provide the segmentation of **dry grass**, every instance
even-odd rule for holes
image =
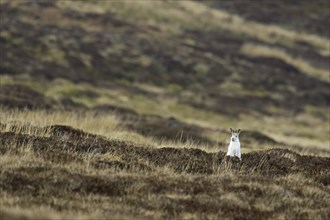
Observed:
[[[116,114],[99,115],[94,112],[85,112],[81,111],[80,113],[69,111],[50,111],[44,110],[30,111],[8,110],[2,109],[1,112],[0,122],[6,125],[2,130],[3,132],[12,131],[25,134],[43,136],[49,136],[49,130],[45,129],[33,129],[36,127],[45,127],[56,124],[73,126],[74,127],[95,134],[104,136],[110,139],[123,139],[137,143],[150,145],[153,139],[144,137],[136,133],[126,131],[120,127],[120,120],[116,118]]]

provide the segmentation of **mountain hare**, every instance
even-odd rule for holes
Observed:
[[[230,143],[228,147],[227,156],[234,157],[236,156],[237,157],[241,160],[240,143],[239,139],[239,135],[241,130],[239,129],[236,131],[231,128],[230,127],[231,134],[231,138]]]

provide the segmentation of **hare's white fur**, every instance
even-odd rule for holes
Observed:
[[[237,131],[235,131],[230,128],[232,135],[230,141],[230,143],[228,147],[227,156],[235,157],[235,156],[239,158],[241,160],[240,142],[239,138],[240,130],[240,129]]]

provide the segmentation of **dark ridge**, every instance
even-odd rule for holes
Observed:
[[[245,143],[251,141],[251,139],[261,144],[268,144],[273,145],[278,144],[280,143],[276,141],[268,136],[265,135],[260,132],[256,131],[243,131],[245,132],[241,135],[240,140]]]
[[[37,109],[35,108],[48,109],[53,108],[55,104],[55,101],[45,97],[44,95],[26,86],[20,85],[3,85],[1,86],[0,87],[0,106],[10,108],[16,108]]]
[[[165,118],[158,116],[145,115],[140,117],[136,120],[124,122],[124,126],[125,128],[136,132],[141,134],[145,136],[155,137],[159,139],[168,140],[173,140],[183,142],[192,141],[199,144],[213,145],[217,144],[211,140],[206,137],[202,136],[202,132],[206,129],[192,124],[184,123],[177,119],[173,117]]]

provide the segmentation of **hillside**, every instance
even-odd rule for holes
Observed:
[[[329,217],[330,179],[330,116],[329,112],[330,94],[330,32],[330,2],[325,0],[313,1],[237,1],[118,1],[0,0],[0,144],[1,169],[0,178],[0,214],[12,219],[57,218],[131,218],[135,216],[143,218],[218,218],[239,219],[268,218],[325,219]],[[229,127],[242,129],[241,140],[243,156],[241,165],[235,160],[227,161],[224,156],[229,142]]]
[[[244,129],[257,130],[292,145],[300,144],[306,147],[328,148],[329,115],[327,110],[329,103],[329,39],[308,31],[302,33],[274,25],[282,22],[275,22],[268,25],[251,20],[247,20],[234,14],[195,2],[139,2],[133,3],[107,1],[103,2],[21,1],[2,1],[1,10],[1,46],[2,54],[0,68],[1,84],[22,84],[40,92],[48,98],[67,105],[76,104],[92,107],[103,105],[113,105],[135,110],[139,113],[159,115],[163,117],[173,117],[191,123],[223,128],[240,126]],[[321,22],[326,11],[321,7],[311,5],[312,8],[320,8],[320,25],[327,26],[328,22]],[[11,92],[11,100],[17,100],[15,92]],[[2,97],[8,106],[8,96]],[[292,12],[284,10],[287,17]],[[265,11],[270,8],[265,3]],[[256,119],[261,123],[253,123]],[[159,104],[165,108],[159,109]]]

